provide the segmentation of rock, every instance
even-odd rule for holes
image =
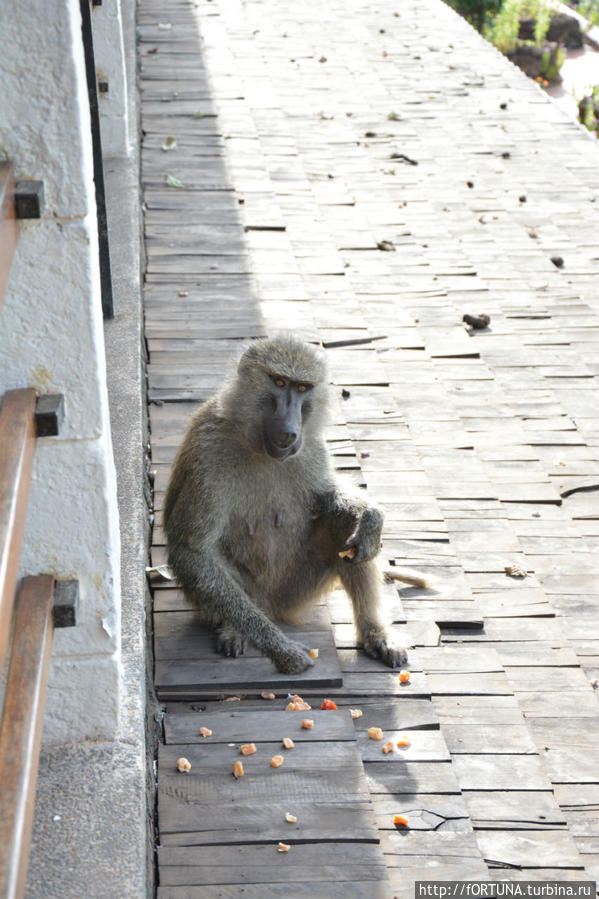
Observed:
[[[552,16],[549,28],[544,40],[551,42],[560,43],[569,49],[580,49],[583,45],[583,37],[578,19],[565,13],[557,13]],[[530,17],[520,19],[519,40],[534,40],[534,32],[535,20]]]
[[[559,60],[559,54],[565,54],[558,43],[546,43],[542,48],[531,44],[521,44],[506,54],[511,61],[525,72],[530,78],[535,79],[545,78],[550,81],[558,84],[561,80],[559,69],[563,60]],[[549,51],[549,57],[544,64],[542,59]]]

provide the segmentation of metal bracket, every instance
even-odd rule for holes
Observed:
[[[80,597],[79,582],[76,580],[56,580],[54,586],[54,591],[52,611],[54,627],[59,628],[72,627],[76,625],[79,611]]]
[[[58,436],[64,420],[64,396],[61,394],[46,394],[37,397],[35,413],[35,423],[36,437]]]
[[[14,189],[14,196],[15,214],[18,219],[40,219],[45,205],[44,184],[42,181],[32,180],[25,180],[23,181],[16,181]]]

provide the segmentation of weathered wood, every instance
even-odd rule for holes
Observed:
[[[494,790],[492,791],[469,791],[464,794],[464,799],[475,829],[492,830],[554,829],[566,827],[566,819],[550,791],[515,791],[507,792]]]
[[[457,780],[462,790],[550,790],[551,786],[548,777],[538,756],[530,755],[496,755],[492,756],[465,754],[453,756],[453,766]]]
[[[18,229],[16,221],[14,205],[14,172],[12,163],[3,161],[0,164],[0,311],[2,308],[6,292],[10,267],[15,251],[18,239]]]
[[[362,758],[366,762],[380,762],[384,764],[394,763],[403,764],[410,761],[416,762],[433,761],[448,761],[451,757],[449,753],[442,734],[438,731],[422,731],[414,730],[409,733],[410,746],[402,748],[396,747],[396,743],[403,735],[402,731],[384,730],[384,736],[382,742],[372,740],[364,733],[358,733],[358,745]],[[394,750],[386,754],[382,752],[382,746],[389,741],[393,743]]]
[[[374,796],[373,803],[375,822],[380,830],[396,830],[393,820],[394,814],[401,814],[408,817],[410,830],[422,830],[440,832],[472,832],[472,826],[468,812],[462,796],[438,794],[415,793],[413,794],[398,794],[390,798],[384,796]]]
[[[158,810],[161,842],[163,846],[223,845],[261,843],[280,840],[305,843],[329,841],[368,842],[379,843],[378,831],[373,820],[373,811],[369,801],[351,802],[317,801],[299,798],[265,802],[265,797],[258,797],[253,801],[237,801],[228,805],[202,803],[160,789],[158,797],[159,805]],[[293,813],[298,820],[294,823],[286,822],[286,813]]]
[[[548,831],[477,831],[477,838],[481,851],[491,868],[512,867],[517,866],[521,868],[536,868],[542,866],[560,869],[584,869],[584,863],[570,835],[560,830]]]
[[[45,700],[53,633],[51,609],[53,596],[54,580],[51,575],[24,578],[15,604],[14,631],[0,731],[0,780],[2,787],[0,794],[0,893],[10,899],[24,895],[30,842]]]
[[[226,743],[239,741],[244,742],[279,742],[283,736],[289,736],[295,741],[319,742],[330,740],[355,740],[355,733],[351,716],[347,710],[323,711],[317,707],[305,712],[289,711],[240,712],[236,710],[194,715],[170,715],[165,721],[165,738],[167,743]],[[301,723],[303,718],[311,718],[314,722],[313,729],[303,729]],[[198,733],[201,725],[213,731],[212,736],[204,738]]]
[[[366,762],[364,767],[368,782],[368,786],[371,794],[425,793],[436,794],[459,794],[460,790],[454,771],[454,766],[448,762],[406,762],[400,765],[381,765],[377,762]]]
[[[31,388],[5,392],[0,410],[0,665],[3,661],[7,646],[19,564],[20,551],[24,532],[27,506],[35,446],[34,415],[36,399],[35,391]]]
[[[282,886],[278,883],[243,884],[242,885],[228,884],[213,886],[206,885],[198,886],[159,886],[157,890],[157,899],[280,899]],[[390,886],[387,881],[374,881],[360,880],[360,876],[356,874],[356,881],[343,883],[343,895],[349,899],[388,899]],[[301,882],[301,876],[293,884],[293,895],[299,899],[312,899],[316,896],[326,896],[331,889],[331,883],[319,881]]]
[[[226,883],[292,884],[297,881],[303,883],[318,882],[335,883],[379,881],[387,882],[387,873],[380,847],[364,843],[345,843],[297,844],[287,853],[277,853],[277,841],[269,845],[212,847],[159,847],[158,854],[162,886],[177,885],[202,885]],[[284,820],[281,825],[282,835],[286,833]]]

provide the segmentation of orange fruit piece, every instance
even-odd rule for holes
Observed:
[[[337,710],[337,704],[332,700],[328,699],[324,699],[321,705],[321,710]]]
[[[406,684],[410,682],[410,678],[411,676],[409,671],[405,670],[401,670],[399,674],[399,682],[402,684]]]
[[[367,732],[370,739],[377,740],[383,740],[383,732],[381,728],[377,727],[370,727]]]
[[[398,748],[406,748],[410,746],[411,742],[408,736],[404,734],[400,738],[396,743]]]
[[[295,748],[295,745],[292,739],[288,737],[284,737],[282,740],[282,744],[284,748],[288,750],[289,749]]]
[[[212,735],[212,730],[209,729],[203,726],[199,728],[199,734],[203,737],[208,737]]]
[[[284,760],[283,756],[279,755],[276,755],[271,758],[270,763],[271,766],[277,768],[281,766],[283,764]]]
[[[245,744],[240,746],[240,751],[242,755],[247,756],[256,753],[256,748],[255,744],[251,743],[249,744]]]
[[[317,659],[319,655],[319,650],[318,648],[314,648],[309,650],[308,655],[313,659]]]
[[[304,711],[311,710],[311,706],[307,703],[303,701],[290,701],[286,707],[285,711]]]
[[[241,777],[245,774],[242,762],[238,760],[234,763],[232,771],[233,775],[237,778]]]
[[[290,850],[291,846],[282,842],[279,842],[277,848],[278,852],[286,852]]]
[[[382,751],[385,755],[394,751],[394,746],[392,741],[387,741],[382,747]]]
[[[350,709],[350,712],[352,719],[357,719],[362,717],[363,713],[361,709]]]
[[[188,773],[191,768],[191,764],[186,758],[182,757],[176,761],[176,766],[179,772],[184,773]]]
[[[301,725],[303,729],[312,729],[314,725],[314,721],[311,719],[303,719]]]
[[[409,822],[407,816],[398,815],[394,815],[393,822],[396,827],[407,827]]]

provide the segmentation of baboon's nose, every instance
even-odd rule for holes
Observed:
[[[275,441],[280,448],[286,449],[291,446],[295,442],[297,438],[297,434],[293,432],[285,432],[280,435],[279,439]]]

